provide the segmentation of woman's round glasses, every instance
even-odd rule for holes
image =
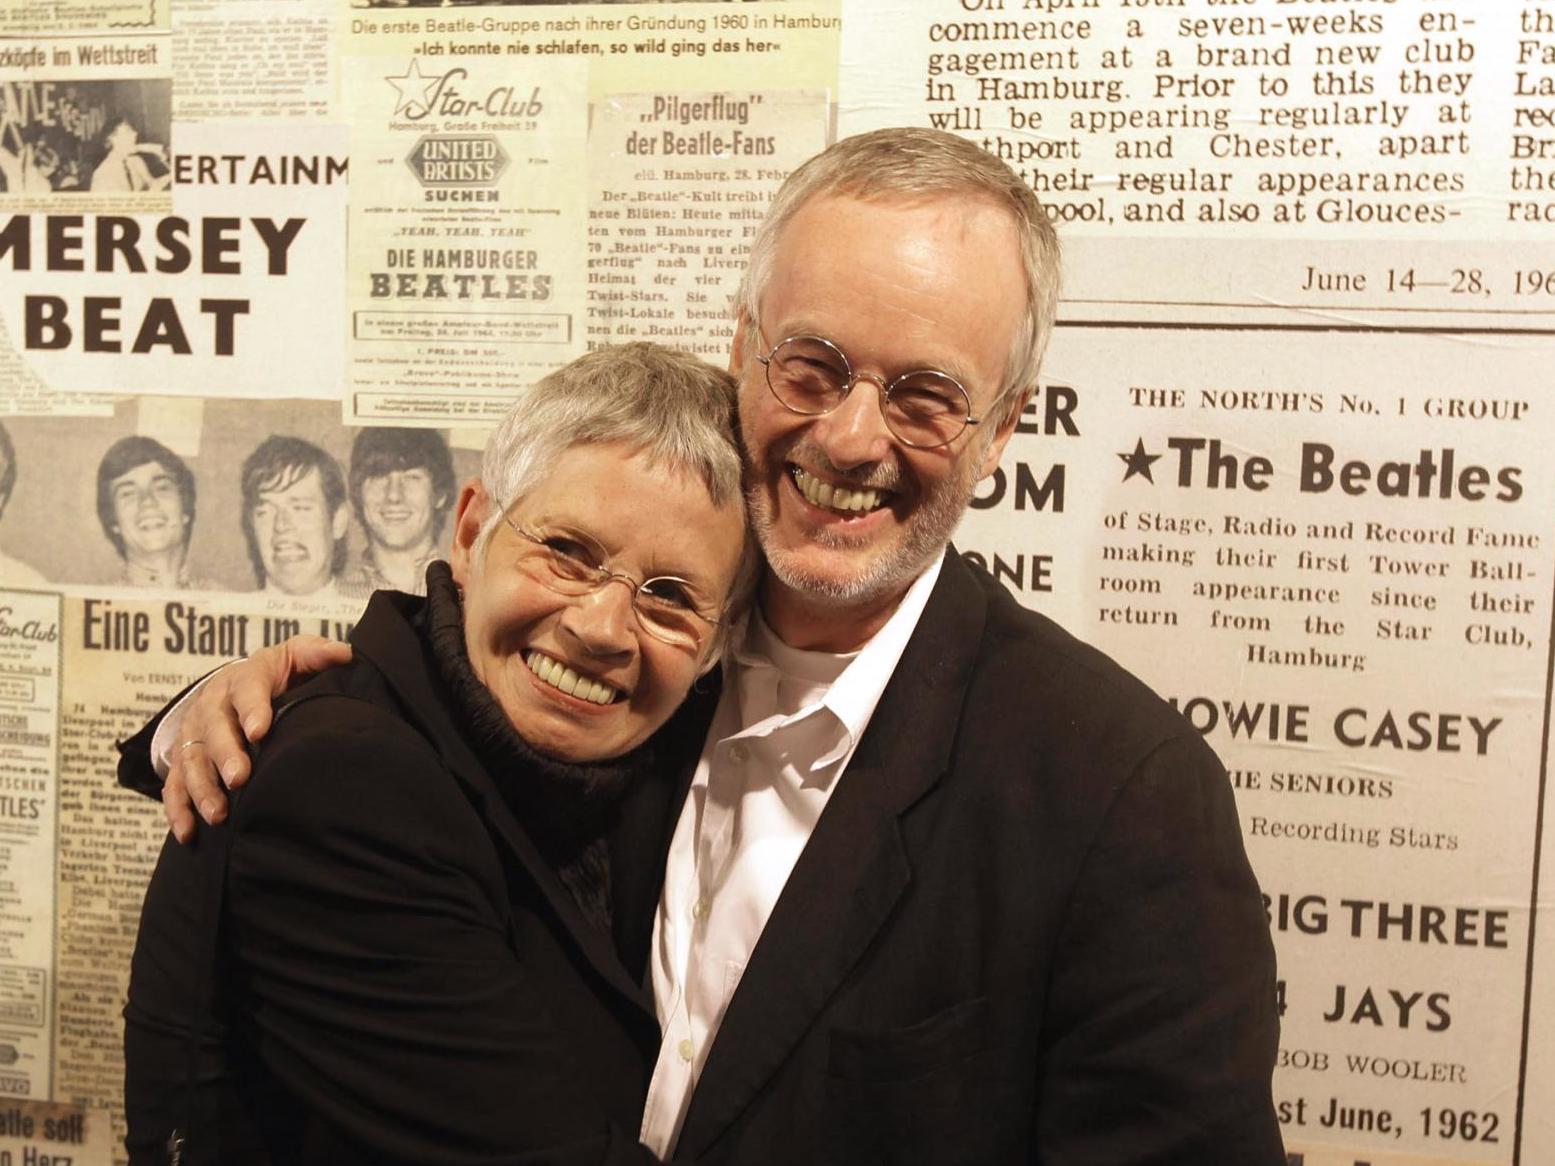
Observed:
[[[671,645],[699,651],[721,619],[705,613],[714,608],[693,582],[674,576],[656,576],[640,581],[630,574],[612,569],[602,548],[588,535],[582,531],[524,527],[504,513],[503,520],[526,544],[518,563],[529,577],[556,593],[576,597],[596,592],[613,582],[622,582],[632,591],[632,606],[642,628],[653,637]]]

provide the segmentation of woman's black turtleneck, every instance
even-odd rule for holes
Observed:
[[[652,739],[624,756],[599,762],[566,762],[541,754],[523,738],[471,666],[464,637],[462,600],[447,563],[435,562],[427,570],[427,601],[423,630],[467,740],[530,837],[592,924],[609,933],[611,917],[608,834],[627,786],[651,772],[655,757]]]

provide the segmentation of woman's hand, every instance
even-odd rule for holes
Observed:
[[[248,658],[222,668],[191,694],[175,728],[178,743],[172,748],[162,794],[165,817],[176,839],[187,844],[195,835],[195,810],[206,823],[222,822],[227,812],[226,790],[238,788],[247,781],[251,771],[247,745],[261,741],[272,722],[272,701],[299,679],[351,660],[350,646],[321,636],[302,635],[252,653]]]

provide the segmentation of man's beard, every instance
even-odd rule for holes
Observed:
[[[803,566],[804,548],[795,550],[773,545],[774,507],[769,505],[766,481],[754,482],[747,491],[748,513],[771,572],[782,584],[810,600],[829,606],[845,607],[881,599],[905,590],[946,548],[974,493],[984,449],[963,451],[960,474],[942,479],[931,492],[921,497],[897,543],[871,557],[866,550],[877,540],[867,535],[851,536],[845,527],[805,535],[808,544],[835,551],[860,550],[854,572],[844,579]],[[813,444],[801,438],[776,462],[786,477],[788,461],[816,469],[855,488],[892,488],[901,478],[895,466],[880,465],[853,472],[838,470]]]

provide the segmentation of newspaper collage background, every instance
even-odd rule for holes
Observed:
[[[164,833],[157,808],[113,788],[114,742],[210,665],[303,629],[345,635],[372,584],[397,579],[447,537],[441,481],[473,474],[486,427],[536,375],[595,345],[646,337],[722,360],[733,332],[728,306],[767,197],[793,167],[837,136],[897,123],[953,129],[1011,161],[1056,216],[1067,255],[1063,309],[1040,391],[956,541],[1022,599],[1118,657],[1178,704],[1229,765],[1280,959],[1284,1034],[1275,1090],[1292,1162],[1306,1166],[1555,1163],[1555,919],[1545,848],[1555,531],[1555,339],[1555,0],[821,0],[543,5],[312,0],[7,0],[0,8],[0,865],[0,1164],[119,1161],[120,1013],[142,890]],[[244,479],[290,457],[317,469],[301,489],[263,498]],[[382,471],[409,459],[430,469],[415,482]]]

